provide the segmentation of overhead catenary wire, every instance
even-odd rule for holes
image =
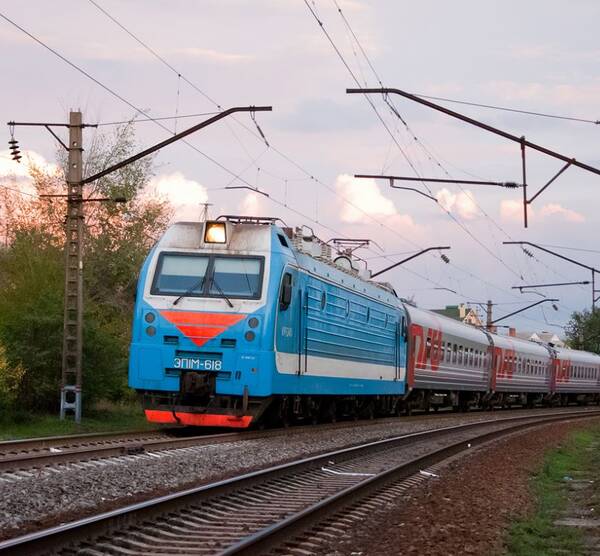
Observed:
[[[218,109],[222,109],[220,104],[181,73],[148,45],[134,34],[105,10],[98,5],[94,0],[89,1],[137,42],[145,48],[179,77],[179,76],[195,90],[215,105]],[[382,223],[375,217],[351,201],[347,199],[337,191],[314,176],[290,157],[278,149],[273,147],[274,152],[295,166],[312,180],[328,189],[331,193],[343,200],[343,201],[359,211],[370,219],[392,232],[410,244],[422,248],[413,241],[407,238],[392,228]],[[231,118],[240,125],[256,138],[265,141],[264,134],[258,135],[247,126],[235,118]],[[490,285],[491,283],[478,277],[470,272],[465,271],[453,263],[453,267],[462,272],[464,272],[478,280]],[[383,125],[387,128],[391,138],[396,142],[396,140],[394,136],[387,127],[384,121],[382,121]],[[282,205],[286,208],[290,209],[287,202],[287,194],[285,201]],[[323,225],[310,218],[309,220],[318,224]],[[339,54],[343,62],[345,62],[340,52]],[[373,104],[372,104],[374,111],[378,113]],[[493,286],[501,290],[503,289],[498,286]],[[411,163],[410,159],[407,159],[407,163]],[[287,179],[281,179],[286,183]],[[248,184],[245,180],[239,180]],[[349,66],[345,64],[348,68],[351,73]],[[475,241],[478,239],[472,236]],[[270,198],[275,203],[275,199]],[[242,148],[243,146],[238,139]],[[414,172],[419,175],[418,171]],[[494,256],[492,252],[489,253]],[[319,20],[317,16],[317,22]],[[449,215],[453,218],[453,215]],[[335,49],[335,44],[333,44]],[[247,153],[249,157],[251,156]]]
[[[98,127],[130,124],[134,124],[142,122],[151,122],[169,120],[173,120],[198,117],[209,116],[215,115],[219,113],[218,111],[213,111],[211,112],[207,112],[169,116],[146,118],[131,118],[127,120],[104,122],[100,122],[94,125]]]
[[[97,79],[54,49],[16,23],[1,12],[0,13],[2,18],[28,36],[37,43],[53,54],[71,67],[76,70],[108,92],[113,96],[147,118],[159,125],[164,131],[171,132],[167,127],[151,118],[146,112],[136,106],[121,95]],[[345,234],[321,222],[318,222],[302,212],[290,206],[283,203],[269,195],[269,200],[300,216],[304,219],[339,236],[345,236]],[[189,146],[195,151],[207,158],[228,173],[246,184],[256,192],[256,189],[248,182],[240,176],[217,161],[204,153],[188,142],[184,140],[182,141]],[[419,273],[404,267],[402,270],[412,274],[435,285],[442,285],[437,282]]]
[[[422,98],[476,107],[516,113],[540,117],[595,124],[596,125],[600,125],[600,120],[589,119],[577,117],[553,114],[541,112],[513,108],[469,101],[460,100],[428,95],[417,93],[411,93],[416,96]]]
[[[130,107],[138,113],[142,114],[165,130],[170,131],[167,127],[161,124],[142,110],[71,61],[17,24],[5,15],[0,12],[0,16],[67,64],[81,73],[89,79]],[[326,187],[336,195],[346,202],[355,207],[362,213],[400,237],[412,244],[419,247],[414,241],[404,237],[392,228],[377,221],[377,219],[352,202],[347,200],[336,191],[313,176],[294,160],[280,151],[276,151],[281,156],[287,160],[316,182]],[[344,235],[321,222],[317,222],[305,214],[271,197],[271,201],[297,214],[308,221],[312,222],[339,235]],[[237,177],[235,173],[208,155],[186,141],[183,141],[195,151],[212,162],[231,175]],[[435,285],[441,286],[440,283],[407,268],[403,268],[404,271],[414,275]],[[251,133],[256,136],[246,125],[240,124]],[[487,282],[470,273],[471,276],[480,281]],[[239,178],[242,182],[247,184],[252,187],[245,179]],[[464,272],[460,267],[453,265],[456,268]]]
[[[424,152],[430,161],[442,170],[448,177],[452,177],[448,171],[440,162],[430,149],[415,133],[410,127],[405,119],[400,113],[389,96],[384,95],[384,101],[388,106],[393,114],[401,121],[409,134]],[[332,0],[333,3],[348,30],[356,43],[377,81],[382,88],[384,88],[382,80],[366,52],[347,18],[341,8],[337,0]],[[440,206],[466,233],[516,276],[523,280],[523,271],[515,272],[506,265],[502,258],[497,256],[489,250],[489,248],[473,235],[467,227],[448,210],[444,207]],[[512,239],[509,233],[493,218],[485,211],[470,192],[466,190],[460,185],[458,185],[459,189],[465,194],[491,223],[508,238]],[[552,268],[536,257],[533,259],[558,276],[565,278],[562,274]]]
[[[441,210],[447,214],[471,239],[480,245],[491,256],[499,262],[511,273],[520,278],[520,275],[507,265],[504,260],[495,253],[469,230],[460,219],[439,203],[437,203]],[[305,4],[314,18],[317,22],[328,41],[356,84],[361,88],[361,84],[338,47],[314,9],[310,5],[307,0],[303,0]],[[420,173],[400,145],[368,95],[364,96],[374,111],[388,133],[393,139],[411,168],[417,177],[421,177]],[[366,56],[365,52],[336,0],[332,0],[335,6],[342,17],[346,25],[359,45],[362,53]],[[386,101],[388,106],[403,123],[412,134],[414,139],[418,141],[416,135],[410,129],[406,121],[390,101]],[[369,65],[381,85],[381,80],[374,68],[373,64],[369,61]],[[433,193],[425,181],[421,182],[432,197]]]
[[[189,79],[147,44],[125,26],[94,0],[88,0],[95,6],[105,15],[139,44],[146,49],[162,63],[173,72],[180,76],[183,80],[220,110],[223,107],[214,99]],[[311,180],[328,189],[332,194],[336,196],[368,218],[381,225],[408,243],[420,248],[421,247],[392,228],[383,224],[375,217],[356,204],[346,198],[333,188],[316,177],[289,156],[270,144],[271,149],[282,158],[302,172]],[[230,118],[237,123],[257,139],[264,142],[264,138],[257,133],[234,116]],[[252,160],[252,156],[247,153],[249,159]],[[283,178],[278,178],[282,181],[287,181]],[[236,137],[243,148],[240,140]]]
[[[37,198],[39,198],[39,196],[40,195],[27,192],[14,188],[4,185],[0,184],[0,188],[17,193],[23,195],[32,197]]]

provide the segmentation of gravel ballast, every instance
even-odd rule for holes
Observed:
[[[524,516],[532,509],[533,499],[529,479],[539,466],[546,451],[559,445],[569,433],[578,428],[589,427],[592,421],[586,420],[582,422],[556,423],[513,435],[465,455],[442,469],[439,478],[430,480],[424,487],[411,490],[395,502],[371,514],[369,521],[355,527],[351,533],[338,543],[323,548],[322,553],[328,556],[381,556],[400,553],[412,556],[456,556],[468,554],[474,556],[499,556],[504,553],[503,542],[507,529],[515,518]]]
[[[31,471],[29,475],[12,482],[0,481],[0,538],[8,538],[47,526],[74,519],[158,495],[298,458],[393,436],[473,422],[526,415],[534,417],[546,412],[542,410],[535,410],[459,415],[447,415],[401,418],[337,429],[325,426],[299,432],[295,431],[267,438],[201,446],[107,460],[102,463],[68,464],[57,470]]]

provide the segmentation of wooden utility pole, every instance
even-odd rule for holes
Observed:
[[[83,244],[84,224],[83,205],[82,116],[81,112],[70,112],[67,182],[67,214],[65,224],[65,274],[64,307],[63,350],[60,407],[60,418],[64,419],[67,412],[72,411],[78,424],[81,420],[82,367],[83,325]]]
[[[67,195],[44,195],[40,197],[67,197],[67,213],[65,225],[65,291],[63,337],[63,349],[60,412],[60,418],[64,419],[68,412],[73,412],[77,423],[81,422],[82,394],[83,303],[83,250],[84,220],[83,207],[85,202],[126,202],[125,198],[83,198],[83,186],[93,182],[200,130],[236,112],[249,112],[253,118],[256,111],[272,111],[271,106],[247,106],[229,108],[163,141],[109,167],[91,176],[83,178],[82,133],[83,127],[97,127],[97,124],[83,124],[81,111],[71,112],[69,123],[24,122],[8,122],[11,133],[10,147],[13,152],[13,159],[18,161],[21,157],[18,151],[18,143],[12,135],[15,126],[30,126],[45,127],[68,153],[67,186]],[[66,127],[69,132],[69,142],[67,146],[51,128]],[[205,217],[207,217],[210,204],[205,203]]]

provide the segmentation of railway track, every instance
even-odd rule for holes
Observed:
[[[226,433],[181,437],[174,437],[165,432],[151,432],[108,433],[23,440],[19,441],[0,442],[0,472],[8,472],[23,471],[76,462],[78,463],[114,457],[129,456],[149,452],[224,442],[236,439],[241,433]]]
[[[556,412],[483,421],[404,435],[344,449],[251,473],[144,502],[0,543],[1,554],[158,554],[261,554],[266,553],[345,506],[407,478],[479,444],[528,428],[557,421],[599,417],[600,411]],[[305,539],[299,543],[306,553],[315,542]],[[287,554],[301,551],[294,545],[283,550]]]
[[[96,433],[39,438],[10,441],[0,441],[0,482],[18,480],[40,470],[51,467],[58,467],[65,464],[84,464],[88,462],[100,462],[109,458],[125,458],[134,459],[142,455],[184,448],[190,448],[242,440],[250,440],[285,435],[301,434],[308,431],[325,428],[335,430],[399,422],[397,417],[373,420],[349,421],[330,424],[312,425],[298,425],[293,427],[267,430],[255,430],[181,436],[182,429],[165,429],[154,431],[134,431],[110,433]],[[444,414],[418,415],[403,418],[403,422],[430,420],[438,422],[446,416],[451,418],[457,414],[448,413]]]

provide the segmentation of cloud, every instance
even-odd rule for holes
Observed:
[[[552,203],[543,206],[539,213],[542,218],[548,216],[553,216],[558,215],[563,217],[566,221],[579,223],[585,221],[585,216],[577,212],[570,209],[565,208],[558,204]]]
[[[41,169],[47,173],[52,174],[59,172],[59,167],[54,163],[49,162],[41,155],[33,151],[26,150],[21,153],[23,157],[20,163],[13,161],[9,150],[4,150],[0,152],[0,178],[13,177],[19,179],[23,179],[30,180],[30,168],[35,167]]]
[[[173,220],[186,221],[197,221],[201,219],[204,209],[201,205],[208,201],[208,194],[206,188],[198,182],[187,178],[180,172],[176,172],[171,174],[165,174],[154,177],[150,182],[147,189],[147,194],[167,199],[171,204],[174,210]]]
[[[254,57],[244,54],[227,53],[211,49],[206,49],[194,47],[185,47],[183,48],[177,48],[172,50],[172,54],[186,56],[194,58],[199,58],[214,62],[225,63],[233,63],[249,61]]]
[[[391,216],[397,214],[396,208],[393,202],[382,194],[378,185],[373,179],[358,179],[345,173],[337,177],[335,186],[338,192],[352,204],[344,203],[340,215],[342,221],[347,223],[372,222],[365,214],[366,213],[372,216]]]
[[[501,218],[504,220],[515,220],[520,221],[523,217],[523,205],[522,201],[510,200],[501,200],[500,210]],[[529,210],[531,213],[531,206]]]
[[[443,188],[436,193],[436,197],[440,205],[449,212],[456,212],[463,218],[467,220],[473,220],[479,215],[479,211],[474,199],[475,199],[474,195],[468,190],[462,191],[456,194],[451,192],[447,188]]]
[[[528,216],[530,220],[541,220],[558,217],[566,221],[573,223],[584,223],[586,219],[584,215],[573,210],[563,207],[559,204],[555,203],[550,203],[537,210],[530,206],[528,210]],[[511,220],[522,221],[523,217],[523,206],[522,201],[510,200],[502,200],[500,210],[502,220]]]

